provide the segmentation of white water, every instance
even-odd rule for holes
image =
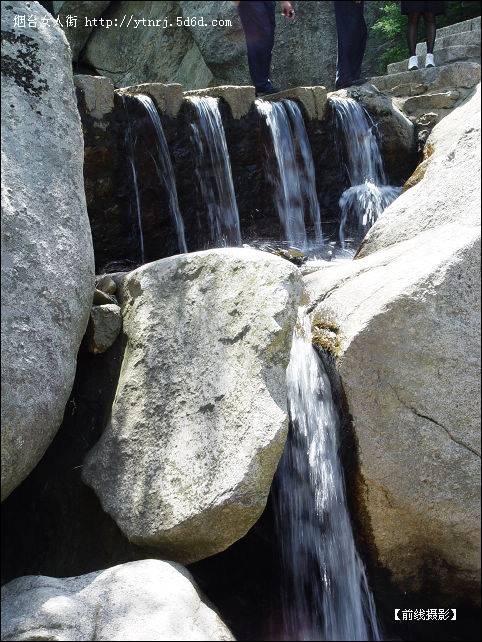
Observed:
[[[137,101],[142,104],[148,115],[155,129],[157,137],[155,149],[155,154],[151,154],[160,182],[164,184],[169,200],[170,213],[175,226],[178,243],[179,252],[183,253],[187,252],[187,247],[185,238],[184,225],[179,205],[174,173],[167,143],[158,112],[151,98],[147,95],[139,94],[134,96]]]
[[[400,193],[400,188],[387,185],[387,180],[384,169],[379,144],[373,130],[373,124],[364,108],[356,101],[351,98],[330,97],[330,102],[333,108],[339,137],[343,139],[345,144],[347,170],[351,186],[340,196],[341,221],[339,231],[340,243],[344,248],[347,222],[354,231],[355,242],[359,242],[384,210]]]
[[[300,108],[294,101],[286,100],[275,102],[256,100],[257,111],[265,118],[270,131],[273,145],[273,153],[268,155],[267,169],[275,188],[275,204],[283,229],[286,241],[301,249],[307,249],[309,244],[305,224],[305,213],[309,216],[314,226],[315,240],[319,246],[323,243],[320,212],[316,191],[315,172],[311,149]],[[272,166],[276,166],[276,175],[272,171]]]
[[[363,564],[357,552],[347,506],[343,472],[339,456],[339,421],[332,395],[330,382],[322,362],[311,343],[311,323],[304,309],[300,309],[298,323],[295,329],[287,376],[288,396],[291,421],[291,433],[277,473],[276,516],[282,551],[282,560],[286,585],[283,592],[284,639],[311,640],[380,640],[380,635],[373,598],[369,589]]]
[[[218,104],[218,99],[210,97],[188,97],[196,111],[198,121],[191,124],[196,152],[196,169],[203,198],[208,210],[210,225],[211,240],[216,245],[226,246],[242,244],[239,217],[234,188],[229,155],[223,126]]]
[[[127,125],[125,133],[125,139],[129,162],[131,169],[131,174],[135,197],[136,217],[141,262],[145,263],[144,239],[143,232],[141,210],[136,169],[134,157],[134,150],[136,142],[134,135],[127,105],[124,97],[122,96],[123,106],[127,116]]]

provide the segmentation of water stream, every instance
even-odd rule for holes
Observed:
[[[179,252],[183,253],[187,252],[183,219],[180,211],[174,173],[167,143],[159,115],[153,101],[148,95],[138,94],[133,97],[144,107],[156,131],[156,137],[155,146],[151,157],[154,163],[159,180],[163,184],[168,195],[170,213],[176,230]]]
[[[135,212],[136,216],[135,221],[139,245],[140,257],[141,262],[145,263],[144,239],[142,221],[140,201],[136,168],[135,163],[135,153],[136,139],[132,125],[132,121],[130,115],[127,102],[124,96],[122,96],[122,102],[124,110],[126,114],[125,143],[129,164],[131,171],[132,182],[135,198]]]
[[[241,231],[228,150],[223,126],[218,104],[218,99],[210,97],[188,97],[196,112],[196,119],[192,124],[193,139],[196,152],[196,170],[204,202],[207,208],[210,225],[211,242],[216,246],[236,246],[241,245]]]
[[[369,589],[363,564],[357,552],[347,505],[343,470],[339,455],[339,419],[332,395],[329,377],[311,342],[311,322],[305,311],[301,308],[294,334],[287,376],[288,397],[291,425],[289,438],[277,472],[275,500],[276,522],[281,548],[284,583],[282,595],[284,639],[309,640],[380,640],[380,635],[373,598]]]
[[[332,106],[339,140],[343,141],[350,187],[343,192],[339,202],[341,213],[339,235],[341,247],[345,247],[347,225],[352,229],[355,244],[359,243],[369,229],[388,205],[400,194],[400,188],[388,185],[378,140],[374,132],[374,125],[364,108],[352,98],[331,97],[330,102]]]
[[[316,193],[315,173],[311,149],[300,108],[294,101],[286,100],[275,102],[256,100],[257,111],[266,119],[272,139],[272,153],[268,153],[266,167],[274,188],[275,204],[284,233],[285,240],[294,246],[304,250],[308,249],[309,245],[305,222],[305,213],[312,220],[315,233],[315,242],[321,246],[323,242],[319,204]]]

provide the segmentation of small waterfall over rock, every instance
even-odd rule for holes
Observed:
[[[330,381],[323,364],[311,343],[311,324],[305,310],[301,308],[294,334],[287,376],[288,396],[291,425],[289,438],[278,469],[275,499],[276,520],[280,543],[285,584],[283,592],[284,639],[315,640],[379,640],[380,636],[373,599],[367,581],[363,564],[357,552],[347,506],[343,471],[339,456],[339,420],[332,396]]]
[[[256,105],[259,113],[265,117],[271,134],[273,146],[273,157],[268,156],[268,169],[275,187],[275,202],[279,217],[282,224],[286,241],[305,250],[309,246],[305,223],[305,213],[311,220],[314,228],[316,245],[321,245],[323,241],[321,226],[320,210],[316,193],[315,172],[311,149],[301,111],[297,104],[291,100],[276,102],[257,100]],[[271,171],[274,165],[276,169],[276,175]]]
[[[153,101],[148,95],[138,94],[133,97],[143,105],[155,129],[157,137],[154,153],[150,153],[152,159],[154,163],[160,182],[164,184],[168,196],[170,212],[175,227],[178,242],[179,252],[183,253],[187,252],[187,247],[185,238],[183,218],[180,211],[174,173],[167,143],[164,133],[159,115]]]
[[[346,239],[345,229],[348,224],[353,230],[355,244],[359,243],[368,230],[374,223],[383,211],[400,193],[400,188],[388,186],[377,138],[373,130],[374,126],[364,108],[352,98],[331,97],[330,102],[332,106],[339,139],[343,141],[350,187],[344,191],[340,198],[341,221],[339,231],[340,244],[344,247]]]
[[[218,104],[218,99],[210,97],[188,97],[196,112],[196,121],[192,123],[192,131],[196,154],[196,171],[203,196],[208,212],[212,242],[217,246],[237,246],[242,244],[239,217],[234,188],[229,155],[223,126]]]
[[[136,166],[135,163],[135,152],[136,138],[133,129],[128,107],[124,96],[122,98],[123,105],[127,118],[127,124],[125,132],[125,143],[127,151],[129,163],[131,171],[132,182],[135,198],[134,206],[135,208],[137,231],[139,246],[140,257],[141,263],[145,263],[144,239],[142,223],[141,207],[140,202]]]

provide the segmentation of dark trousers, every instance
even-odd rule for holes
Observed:
[[[258,91],[265,91],[271,89],[270,70],[272,51],[274,44],[275,22],[275,1],[242,0],[237,7],[245,35],[247,47],[248,63],[252,82]]]
[[[364,17],[364,2],[357,3],[352,1],[344,1],[336,0],[334,3],[338,42],[338,51],[336,81],[335,85],[337,89],[348,86],[354,81],[360,78],[362,64],[366,46],[367,36],[367,29]]]

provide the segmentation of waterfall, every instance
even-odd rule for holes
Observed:
[[[142,222],[141,210],[136,169],[135,165],[134,152],[136,142],[128,109],[124,95],[122,98],[123,105],[127,118],[127,124],[125,132],[125,142],[128,155],[129,164],[131,169],[131,174],[135,197],[136,217],[141,263],[145,263],[144,240]]]
[[[373,599],[368,584],[363,564],[357,552],[347,506],[343,472],[339,456],[339,420],[332,396],[330,382],[322,362],[311,343],[311,323],[304,309],[300,309],[297,325],[295,329],[287,375],[288,397],[291,422],[290,434],[277,474],[275,502],[277,528],[281,545],[281,554],[286,585],[283,591],[284,639],[314,640],[379,640],[380,636]]]
[[[322,244],[322,237],[320,211],[316,192],[315,173],[311,149],[300,108],[294,101],[286,100],[279,102],[271,102],[263,100],[256,100],[257,111],[265,118],[271,134],[273,150],[273,155],[268,154],[267,170],[275,187],[275,204],[284,232],[285,238],[289,243],[307,250],[308,242],[305,221],[305,212],[310,218],[314,226],[316,243]],[[270,169],[276,166],[276,176]]]
[[[374,126],[365,110],[358,102],[351,98],[330,97],[330,102],[333,108],[336,126],[340,137],[344,142],[347,170],[350,183],[350,187],[342,193],[339,203],[341,212],[341,219],[339,231],[340,243],[345,247],[345,227],[349,219],[355,230],[355,241],[360,241],[384,210],[400,193],[402,189],[388,185],[377,137],[374,133]]]
[[[175,226],[178,243],[179,252],[183,253],[187,252],[183,219],[180,211],[176,186],[174,173],[167,143],[159,115],[153,101],[148,95],[138,94],[133,97],[144,107],[156,131],[156,136],[155,153],[151,154],[160,182],[164,184],[165,189],[168,195],[170,213]]]
[[[211,239],[214,244],[224,246],[241,245],[241,231],[228,150],[223,126],[218,104],[218,99],[210,97],[188,97],[188,101],[192,103],[196,111],[197,120],[191,124],[196,154],[196,170],[203,198],[207,207],[210,226]]]

